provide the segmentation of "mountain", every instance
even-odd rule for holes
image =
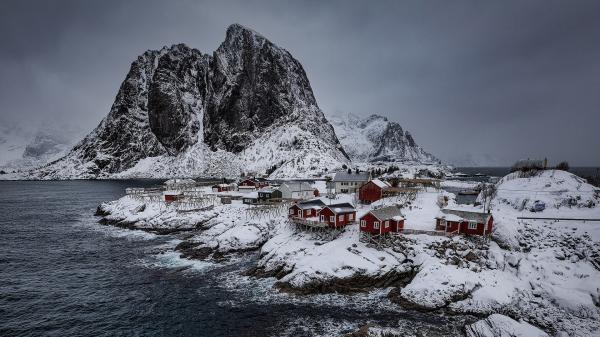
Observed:
[[[63,156],[70,150],[74,143],[71,137],[66,137],[70,132],[77,134],[77,129],[67,127],[49,126],[41,127],[35,131],[31,129],[27,130],[22,129],[17,126],[10,127],[0,127],[0,170],[8,172],[15,171],[19,171],[31,169],[47,163],[52,160],[55,160]]]
[[[333,116],[328,116],[342,145],[351,159],[357,162],[407,162],[430,163],[439,163],[438,159],[418,146],[409,132],[403,130],[401,126],[396,122],[390,121],[385,117],[374,114],[365,118],[362,118],[350,113],[345,115]]]
[[[252,30],[235,23],[228,28],[224,42],[210,55],[181,44],[145,52],[134,61],[106,118],[64,157],[30,173],[31,178],[55,179],[128,177],[213,176],[236,176],[243,172],[263,173],[269,171],[273,177],[305,176],[325,169],[338,167],[347,162],[348,158],[329,123],[318,106],[307,77],[301,65],[291,54]]]

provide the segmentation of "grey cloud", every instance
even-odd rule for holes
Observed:
[[[37,126],[48,121],[61,121],[90,131],[106,115],[131,62],[145,50],[182,42],[207,53],[215,50],[224,37],[226,27],[234,21],[251,27],[290,51],[305,67],[321,108],[328,113],[343,111],[364,115],[379,113],[399,122],[415,136],[417,142],[444,160],[471,154],[488,154],[507,163],[519,157],[547,156],[555,161],[568,160],[574,165],[600,165],[600,136],[597,130],[600,119],[600,3],[596,1],[427,1],[261,1],[257,2],[237,1],[214,2],[174,1],[3,1],[0,6],[0,123]]]

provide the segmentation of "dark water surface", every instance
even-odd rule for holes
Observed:
[[[349,331],[369,321],[391,326],[405,326],[407,332],[426,332],[433,336],[459,335],[464,321],[473,321],[472,317],[450,316],[434,313],[403,312],[385,300],[385,291],[356,296],[328,295],[297,297],[275,293],[271,288],[273,280],[255,280],[242,277],[239,273],[254,263],[255,257],[251,255],[225,265],[180,260],[172,248],[177,242],[177,235],[163,236],[102,226],[91,215],[100,202],[120,198],[125,187],[152,185],[154,181],[0,182],[0,336],[291,336],[334,335]]]

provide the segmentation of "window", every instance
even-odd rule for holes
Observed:
[[[447,221],[442,219],[440,222],[441,226],[442,226],[446,227],[447,225]]]
[[[298,211],[297,213],[300,218],[302,215],[302,210],[298,210]]]
[[[340,220],[338,221],[344,221],[344,215],[339,215],[338,219]]]
[[[379,229],[379,225],[380,225],[378,221],[375,221],[374,224],[374,229]]]
[[[325,216],[323,215],[320,216],[320,221],[323,222],[325,222]]]
[[[290,215],[293,215],[294,214],[294,210],[292,209],[290,209],[289,212]]]
[[[477,223],[474,221],[469,221],[468,228],[471,229],[477,229]]]
[[[384,224],[384,228],[389,228],[389,221],[385,221]]]
[[[311,215],[312,210],[310,209],[308,209],[307,214],[310,215]]]
[[[360,222],[360,226],[363,228],[367,227],[366,226],[366,222],[365,220],[361,220]]]
[[[330,222],[335,222],[335,216],[330,216]]]
[[[348,193],[348,189],[341,189],[341,193]]]
[[[354,219],[354,214],[352,213],[351,212],[348,216],[349,221],[355,220]]]

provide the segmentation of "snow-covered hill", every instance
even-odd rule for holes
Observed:
[[[291,54],[250,29],[234,23],[227,30],[225,41],[210,55],[181,44],[145,52],[134,61],[118,92],[114,103],[107,117],[64,157],[44,167],[30,172],[25,178],[54,179],[127,177],[209,176],[215,175],[232,177],[248,171],[260,173],[275,169],[273,177],[308,175],[330,168],[341,167],[348,159],[333,130],[318,106],[306,75],[301,65]]]
[[[385,117],[374,115],[364,118],[349,113],[345,115],[328,116],[342,145],[352,160],[359,162],[406,162],[429,163],[437,163],[440,161],[416,144],[412,136],[408,131],[404,131],[400,125],[396,122],[390,121]]]

